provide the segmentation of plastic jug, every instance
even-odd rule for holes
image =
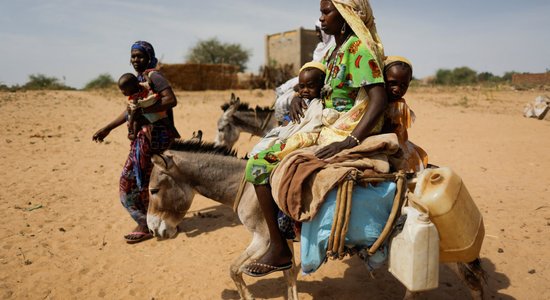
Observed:
[[[402,213],[407,215],[403,230],[392,239],[390,249],[389,271],[411,292],[422,291],[437,288],[439,280],[439,252],[438,233],[434,224],[430,222],[428,215],[421,213],[413,207],[406,206],[402,209]]]
[[[419,173],[414,193],[414,201],[429,211],[430,220],[435,224],[439,233],[440,262],[470,262],[478,257],[485,233],[482,215],[478,209],[460,177],[448,167],[433,169],[426,169]]]

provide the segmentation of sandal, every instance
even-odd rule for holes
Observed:
[[[292,262],[289,263],[284,265],[278,266],[274,266],[266,264],[256,262],[252,262],[250,263],[244,267],[243,272],[245,274],[254,277],[261,277],[277,271],[282,271],[290,269],[292,266]],[[264,271],[262,272],[258,272],[257,269],[264,269]]]
[[[134,231],[136,232],[131,232],[123,237],[125,239],[127,243],[132,244],[141,242],[149,239],[153,237],[154,236],[150,233],[148,232],[144,232]]]

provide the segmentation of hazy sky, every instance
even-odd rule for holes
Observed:
[[[79,88],[102,73],[110,73],[115,79],[121,74],[133,70],[129,63],[130,44],[139,39],[150,41],[154,45],[158,58],[164,63],[182,63],[188,50],[200,40],[217,37],[223,42],[238,43],[253,52],[247,69],[256,73],[264,61],[265,35],[303,27],[312,29],[319,16],[319,0],[279,0],[275,1],[253,0],[203,0],[199,1],[169,0],[144,1],[140,0],[0,0],[0,67],[0,84],[24,84],[30,75],[39,73],[59,78],[68,85]],[[416,78],[434,75],[437,69],[467,66],[479,72],[487,71],[500,76],[506,71],[543,72],[550,68],[550,0],[463,0],[459,1],[443,0],[371,0],[379,32],[388,54],[407,56],[413,63]]]

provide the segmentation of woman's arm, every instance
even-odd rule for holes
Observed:
[[[142,113],[151,113],[169,110],[177,105],[177,100],[175,95],[170,85],[163,75],[159,72],[155,71],[150,73],[147,77],[150,82],[150,86],[152,86],[154,92],[158,93],[159,99],[155,104],[149,107],[142,109]]]
[[[297,96],[294,96],[290,104],[289,114],[291,119],[294,123],[300,123],[300,119],[304,117],[304,111],[307,107],[306,103],[303,100],[303,99]]]
[[[108,135],[112,130],[125,123],[126,121],[127,110],[124,110],[120,115],[111,122],[104,127],[99,130],[93,135],[92,140],[98,142],[103,142],[103,141]]]
[[[377,84],[365,87],[369,98],[367,109],[355,129],[351,133],[352,137],[350,136],[340,142],[335,142],[324,147],[316,152],[315,154],[318,158],[323,159],[328,158],[336,154],[345,149],[351,148],[358,145],[357,141],[353,137],[355,137],[360,143],[362,141],[370,135],[373,129],[383,115],[388,105],[386,93],[383,84]]]
[[[150,106],[146,108],[142,108],[142,113],[152,113],[156,112],[165,111],[176,106],[177,104],[177,100],[175,95],[172,89],[171,88],[167,88],[162,90],[162,91],[158,93],[160,98],[155,104]]]

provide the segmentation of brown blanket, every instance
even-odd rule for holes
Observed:
[[[366,139],[359,145],[353,148],[345,150],[329,159],[321,160],[315,157],[314,152],[319,147],[313,147],[297,150],[285,157],[271,175],[272,193],[280,209],[296,221],[302,222],[311,220],[315,215],[325,199],[327,193],[331,190],[354,169],[360,170],[359,175],[370,173],[370,174],[389,173],[390,169],[388,157],[398,151],[399,147],[397,136],[393,133],[372,136]]]

